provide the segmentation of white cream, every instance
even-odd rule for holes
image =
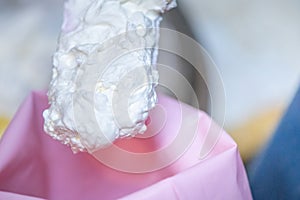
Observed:
[[[44,129],[52,137],[71,147],[74,152],[85,151],[93,152],[110,144],[115,140],[122,137],[133,136],[146,130],[145,121],[148,116],[148,111],[154,107],[156,102],[156,94],[154,90],[158,80],[158,73],[155,67],[157,56],[157,48],[159,36],[159,24],[161,20],[161,13],[176,6],[176,2],[171,0],[70,0],[65,5],[65,13],[64,20],[57,50],[53,57],[53,76],[50,85],[48,95],[51,106],[43,114],[45,120]]]

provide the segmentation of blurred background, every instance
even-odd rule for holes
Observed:
[[[224,84],[226,95],[226,105],[225,128],[237,142],[244,161],[250,160],[262,147],[270,137],[285,108],[287,107],[299,84],[300,72],[300,11],[300,2],[295,0],[280,0],[276,1],[260,0],[245,1],[237,0],[218,1],[190,0],[178,0],[179,9],[169,12],[163,22],[163,26],[175,29],[195,38],[209,53],[220,71]],[[1,28],[0,43],[0,134],[4,131],[23,99],[28,95],[31,90],[46,90],[51,77],[51,56],[55,50],[62,20],[63,0],[0,0],[0,24]],[[200,100],[200,108],[209,112],[209,97],[206,86],[201,77],[194,76],[192,68],[182,61],[172,58],[175,67],[190,81],[197,92]],[[160,56],[160,61],[170,60],[172,56],[162,52]],[[189,94],[182,89],[185,102],[192,104],[189,100]],[[173,79],[162,72],[161,76],[165,79]],[[181,85],[173,81],[176,87],[181,88]],[[210,70],[208,66],[205,70],[208,75]],[[217,77],[210,73],[211,80]],[[221,91],[212,91],[217,93]]]

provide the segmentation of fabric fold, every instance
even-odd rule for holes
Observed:
[[[174,199],[252,199],[246,174],[235,143],[223,130],[216,144],[206,158],[202,160],[199,159],[200,148],[212,123],[212,119],[204,113],[174,99],[160,94],[158,103],[164,111],[166,118],[163,125],[154,123],[158,116],[162,116],[161,111],[150,113],[154,128],[149,124],[148,138],[135,138],[118,142],[114,145],[119,148],[130,153],[137,151],[137,155],[145,155],[168,147],[172,142],[176,145],[183,143],[187,144],[183,152],[167,151],[166,156],[177,156],[171,163],[162,168],[144,173],[129,173],[122,170],[120,165],[120,170],[116,169],[87,153],[73,154],[69,148],[52,139],[44,133],[42,111],[49,106],[45,92],[33,92],[22,105],[4,134],[0,144],[0,192],[0,200],[14,194],[16,200],[19,194],[26,195],[21,199],[36,198],[61,200],[92,199],[155,199],[159,198]],[[178,128],[186,135],[186,139],[177,141]],[[149,158],[158,160],[166,158],[161,154],[155,154]],[[130,164],[138,166],[139,159]],[[143,144],[148,144],[147,148],[141,149]],[[154,135],[150,135],[154,131],[158,132]],[[135,144],[138,148],[131,147]]]

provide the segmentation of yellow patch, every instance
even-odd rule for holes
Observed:
[[[283,106],[272,106],[272,107],[261,112],[247,120],[244,124],[242,124],[234,129],[229,129],[229,132],[238,145],[241,155],[244,161],[248,161],[256,155],[267,142],[270,138],[276,127],[283,113]]]
[[[8,118],[4,117],[1,117],[0,115],[0,138],[6,129],[8,125],[10,120]]]

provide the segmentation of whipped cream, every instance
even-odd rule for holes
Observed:
[[[64,20],[57,50],[53,57],[53,74],[48,93],[50,107],[43,114],[45,120],[44,129],[49,135],[67,145],[75,152],[82,151],[94,152],[111,144],[115,139],[141,134],[146,130],[145,121],[148,116],[148,111],[154,107],[156,102],[155,87],[158,81],[158,73],[155,68],[157,57],[157,51],[159,35],[159,27],[162,13],[176,6],[176,2],[172,0],[69,0],[65,5]]]

